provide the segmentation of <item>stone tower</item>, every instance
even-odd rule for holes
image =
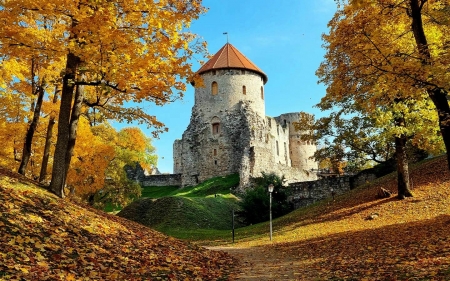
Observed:
[[[289,147],[291,163],[291,166],[300,170],[305,170],[309,171],[313,169],[317,169],[317,162],[312,159],[313,155],[316,150],[316,146],[313,142],[309,141],[302,141],[300,138],[302,134],[307,132],[301,131],[297,131],[294,126],[294,122],[298,122],[300,118],[300,113],[285,113],[276,118],[276,119],[281,126],[285,127],[289,132]]]
[[[189,126],[183,134],[182,139],[174,141],[174,173],[182,174],[182,185],[194,185],[207,179],[213,177],[239,173],[241,180],[241,186],[247,186],[250,178],[261,176],[261,172],[273,172],[285,176],[292,181],[313,180],[308,174],[299,169],[313,169],[313,160],[310,165],[302,157],[309,155],[312,150],[306,151],[305,146],[291,143],[293,139],[297,140],[298,132],[292,132],[293,128],[291,124],[298,115],[294,114],[285,114],[276,118],[265,117],[265,95],[264,86],[268,79],[265,73],[228,42],[206,63],[197,72],[203,80],[204,87],[195,87],[195,101]]]

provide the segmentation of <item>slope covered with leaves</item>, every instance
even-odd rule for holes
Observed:
[[[383,199],[376,198],[377,190],[381,187],[391,190],[395,194],[397,182],[393,174],[353,190],[346,194],[303,209],[299,209],[273,222],[274,231],[273,242],[269,242],[268,223],[259,224],[248,228],[238,229],[236,236],[238,241],[234,247],[223,248],[236,257],[242,259],[241,273],[240,278],[246,280],[416,280],[450,280],[450,174],[445,157],[441,157],[426,162],[411,168],[414,197],[400,200],[394,197]]]
[[[0,169],[0,251],[0,280],[196,280],[227,280],[230,276],[230,267],[236,262],[223,252],[211,251],[171,238],[133,222],[58,198],[20,176]]]

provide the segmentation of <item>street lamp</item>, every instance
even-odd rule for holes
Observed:
[[[274,186],[275,185],[271,184],[268,186],[268,190],[270,195],[270,201],[269,205],[270,213],[270,241],[272,241],[272,193],[274,190]]]

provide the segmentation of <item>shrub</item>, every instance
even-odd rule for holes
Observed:
[[[263,177],[255,179],[256,186],[252,189],[246,191],[240,203],[240,210],[238,214],[244,221],[247,224],[253,224],[269,220],[269,212],[270,196],[267,188],[269,184],[274,184],[274,190],[272,196],[272,214],[274,219],[288,213],[293,210],[293,205],[287,202],[287,196],[282,185],[284,177],[281,178],[274,174],[268,174],[262,173]]]

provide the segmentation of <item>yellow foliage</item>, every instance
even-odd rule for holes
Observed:
[[[92,194],[103,187],[106,175],[105,171],[115,155],[113,144],[106,143],[99,137],[93,134],[89,125],[85,119],[80,119],[78,133],[77,142],[68,175],[67,181],[67,185],[75,187],[76,194],[82,197],[86,195]]]
[[[323,36],[327,53],[324,61],[316,72],[320,79],[327,87],[327,93],[318,106],[322,109],[330,109],[334,107],[351,108],[376,120],[376,126],[383,129],[381,134],[389,138],[404,134],[412,138],[412,143],[432,153],[439,153],[443,151],[443,144],[439,132],[439,124],[446,125],[438,117],[436,103],[429,92],[436,88],[446,93],[450,90],[448,40],[450,29],[448,18],[449,1],[429,1],[422,14],[424,30],[431,56],[427,58],[418,46],[412,25],[410,1],[388,0],[354,0],[344,1],[329,24],[330,33]],[[400,116],[406,120],[405,126],[395,126],[394,119]],[[356,112],[347,109],[347,113]]]

